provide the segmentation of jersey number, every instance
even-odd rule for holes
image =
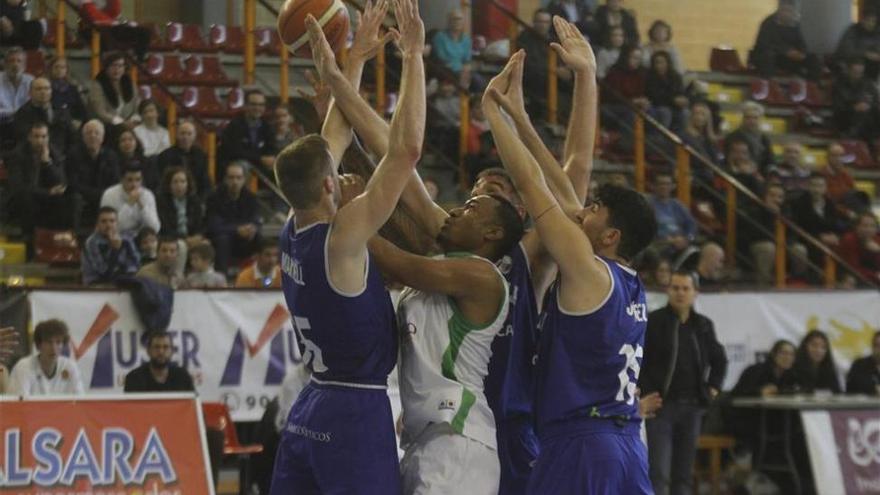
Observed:
[[[329,370],[323,363],[322,353],[319,347],[311,341],[305,337],[302,331],[311,329],[308,319],[294,316],[293,321],[293,325],[299,339],[305,349],[303,356],[303,362],[311,366],[313,372],[319,373]]]
[[[629,405],[633,405],[635,398],[636,383],[640,373],[640,363],[636,360],[643,357],[643,350],[642,346],[637,344],[635,348],[630,344],[624,344],[618,354],[626,357],[626,364],[623,369],[619,372],[618,377],[620,383],[620,387],[616,397],[616,401],[625,401]],[[632,369],[634,379],[630,380],[629,372]]]

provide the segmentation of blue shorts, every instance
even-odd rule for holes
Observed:
[[[639,436],[639,423],[629,423],[623,427],[619,427],[609,420],[582,420],[546,435],[541,431],[541,451],[529,482],[527,493],[544,495],[553,494],[613,495],[624,494],[631,495],[654,494],[648,473],[647,451]]]
[[[499,495],[510,495],[525,494],[534,463],[539,451],[538,440],[530,419],[525,417],[505,420],[497,423],[496,428],[497,445],[501,471]]]
[[[302,391],[293,406],[281,436],[275,463],[270,493],[274,495],[303,494],[399,494],[401,490],[395,432],[389,400],[385,390],[363,389],[317,384],[311,381]]]

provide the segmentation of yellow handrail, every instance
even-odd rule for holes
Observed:
[[[726,183],[726,194],[727,198],[726,211],[726,259],[728,267],[733,268],[736,266],[737,230],[736,209],[737,211],[737,194],[736,189],[731,183]]]
[[[172,145],[176,144],[177,118],[177,104],[173,99],[169,103],[167,111],[167,126],[169,134],[170,141]]]
[[[691,178],[690,155],[684,146],[678,145],[676,148],[676,169],[677,191],[678,199],[689,209],[691,205]]]
[[[244,0],[243,4],[244,8],[244,20],[245,24],[244,28],[245,40],[244,67],[244,83],[247,85],[254,84],[255,74],[256,41],[255,37],[256,9],[256,0]]]
[[[468,185],[468,176],[465,165],[465,159],[468,149],[468,138],[470,122],[469,114],[470,112],[470,103],[469,96],[465,94],[460,94],[460,117],[459,154],[458,158],[459,168],[459,181],[462,189],[466,189]]]
[[[645,148],[645,132],[644,119],[639,115],[637,115],[634,122],[633,132],[634,134],[634,165],[635,187],[638,192],[644,193],[646,190],[646,171]]]
[[[66,15],[66,4],[64,0],[58,0],[56,9],[57,13],[57,20],[55,28],[56,30],[56,55],[59,57],[65,57],[66,33],[65,17]]]
[[[286,105],[289,100],[289,52],[286,46],[282,46],[280,54],[280,64],[279,87],[279,96],[281,103]]]
[[[91,76],[93,80],[100,72],[100,32],[96,29],[91,29],[90,47],[91,53],[90,58]]]
[[[558,88],[557,65],[557,53],[553,50],[548,50],[548,72],[547,95],[547,121],[552,125],[557,124],[558,120],[557,111],[558,113]]]
[[[775,275],[777,288],[782,289],[786,288],[786,274],[787,270],[786,265],[787,258],[786,245],[786,226],[781,216],[777,215],[775,223],[775,257],[776,271]]]
[[[380,116],[384,116],[386,103],[386,57],[385,50],[378,50],[375,62],[375,72],[376,94],[375,107],[376,111]]]
[[[208,172],[212,183],[216,183],[216,170],[217,162],[216,164],[217,148],[217,136],[216,131],[210,130],[207,134],[207,142]]]
[[[836,288],[837,277],[836,273],[837,271],[837,265],[835,261],[831,256],[826,253],[824,257],[824,279],[826,288]]]

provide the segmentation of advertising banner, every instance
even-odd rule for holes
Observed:
[[[880,494],[880,411],[872,410],[833,410],[801,412],[817,491],[821,494],[842,494],[853,495]]]

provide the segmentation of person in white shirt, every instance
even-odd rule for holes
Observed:
[[[25,73],[26,57],[24,50],[20,47],[11,47],[5,52],[3,71],[0,75],[0,122],[6,122],[11,121],[13,115],[30,97],[30,85],[34,78],[32,75]]]
[[[34,331],[34,338],[37,354],[19,360],[13,369],[9,381],[7,393],[11,395],[30,396],[71,395],[84,395],[84,389],[76,363],[71,359],[61,355],[62,350],[69,341],[69,329],[63,321],[56,319],[50,319],[37,324]]]
[[[121,182],[105,190],[102,196],[100,206],[108,206],[116,209],[118,218],[118,228],[120,233],[134,237],[143,227],[149,227],[158,232],[161,226],[157,210],[155,196],[150,190],[142,186],[143,178],[142,170],[138,167],[128,167],[123,172]]]
[[[144,156],[149,157],[157,155],[171,146],[169,133],[167,129],[158,123],[159,113],[159,109],[157,103],[151,99],[141,101],[138,112],[143,120],[141,124],[134,128],[133,131],[144,147]]]

